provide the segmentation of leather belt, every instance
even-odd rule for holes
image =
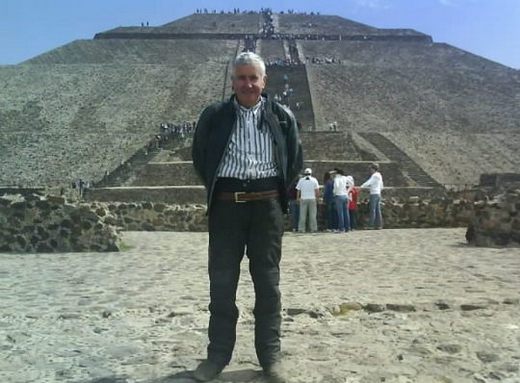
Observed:
[[[217,200],[228,201],[232,201],[238,203],[244,203],[250,201],[254,201],[274,199],[280,197],[278,190],[267,190],[269,191],[255,192],[217,192],[215,196]]]

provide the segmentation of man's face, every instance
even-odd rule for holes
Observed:
[[[264,88],[266,83],[266,76],[261,74],[261,70],[253,65],[241,65],[236,67],[232,82],[232,86],[235,93],[240,104],[246,107],[252,107],[257,103]]]

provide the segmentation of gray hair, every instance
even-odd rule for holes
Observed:
[[[233,68],[231,77],[234,78],[235,68],[238,66],[247,65],[251,65],[257,67],[261,71],[261,76],[265,76],[266,72],[266,69],[264,61],[260,56],[252,52],[247,51],[239,54],[235,59],[233,63]]]

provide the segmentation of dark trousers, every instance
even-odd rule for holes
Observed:
[[[264,368],[280,358],[281,295],[279,290],[281,247],[281,241],[284,227],[282,210],[279,201],[274,199],[241,203],[214,200],[209,216],[209,246],[210,310],[208,358],[222,364],[228,364],[231,358],[236,338],[236,326],[239,314],[235,303],[237,286],[240,272],[240,264],[245,251],[249,259],[249,269],[254,285],[256,299],[254,308],[255,324],[255,348],[259,362]]]
[[[350,225],[351,230],[357,229],[357,211],[353,209],[349,209]]]
[[[291,226],[294,232],[298,230],[300,206],[297,200],[289,200],[289,212],[291,220]]]
[[[336,205],[334,199],[326,204],[327,214],[327,229],[332,230],[334,230],[338,228],[338,216],[336,208]]]

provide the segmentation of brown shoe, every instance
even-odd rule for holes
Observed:
[[[287,373],[284,368],[282,363],[278,361],[264,368],[264,373],[267,378],[268,383],[288,383],[289,381],[288,380]]]
[[[193,376],[197,381],[204,382],[212,380],[218,376],[221,372],[224,369],[225,365],[219,364],[216,362],[206,359],[200,363],[194,372]]]

